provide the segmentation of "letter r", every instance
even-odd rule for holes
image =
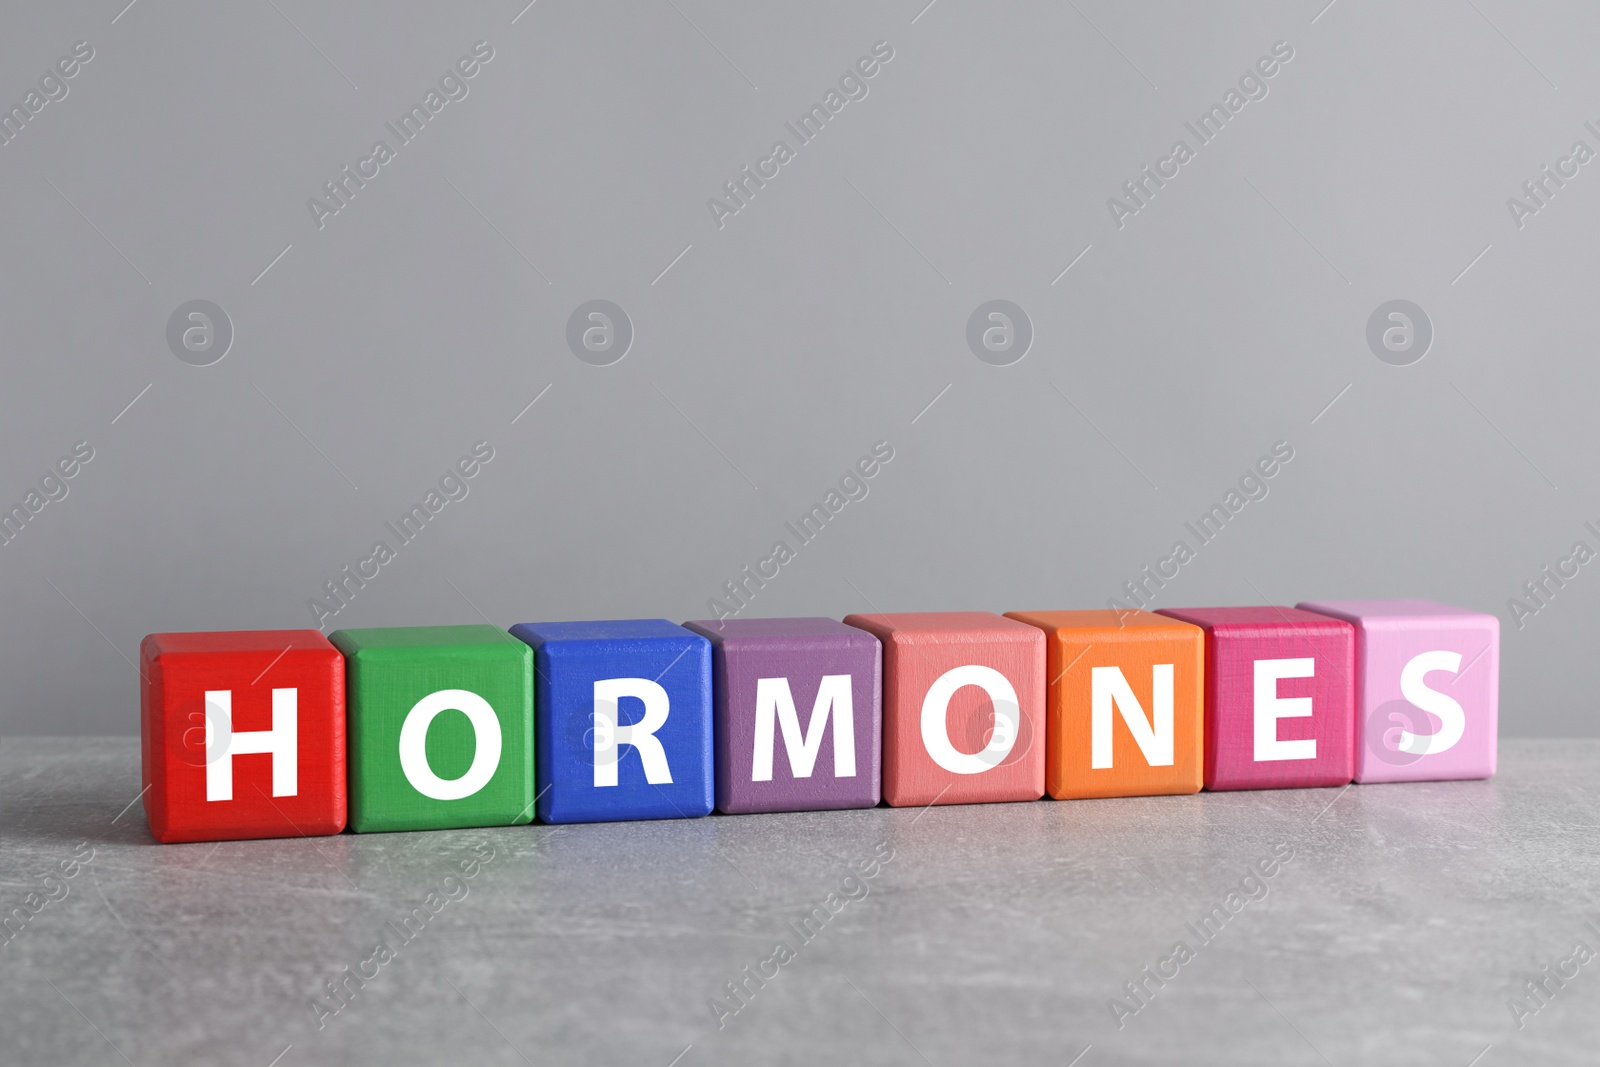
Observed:
[[[669,714],[670,700],[664,688],[653,680],[638,678],[615,678],[594,681],[593,688],[594,739],[593,743],[594,765],[593,780],[596,787],[617,786],[618,780],[619,747],[630,744],[639,754],[647,782],[654,785],[672,784],[673,780],[663,745],[654,735],[665,724]],[[638,722],[628,725],[618,725],[618,701],[624,697],[633,697],[644,702],[645,714]]]

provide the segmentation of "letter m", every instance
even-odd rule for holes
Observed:
[[[834,772],[836,778],[853,778],[856,774],[851,674],[822,676],[807,728],[802,732],[788,679],[784,677],[757,679],[752,781],[772,781],[775,748],[774,721],[781,729],[786,753],[793,776],[798,779],[812,777],[826,726],[831,715],[833,731]]]
[[[1149,766],[1172,766],[1174,762],[1174,664],[1154,664],[1152,668],[1152,717],[1148,718],[1119,667],[1094,667],[1091,673],[1091,765],[1094,770],[1113,767],[1113,709],[1119,710],[1127,727]]]

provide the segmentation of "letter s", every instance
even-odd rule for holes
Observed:
[[[1400,751],[1419,756],[1443,752],[1451,748],[1461,739],[1465,724],[1464,712],[1459,703],[1449,696],[1427,687],[1425,677],[1429,672],[1437,670],[1459,673],[1462,658],[1460,653],[1439,650],[1422,653],[1412,658],[1402,670],[1400,684],[1401,694],[1410,704],[1438,718],[1441,724],[1439,732],[1429,735],[1419,735],[1405,730],[1401,731],[1397,747]]]

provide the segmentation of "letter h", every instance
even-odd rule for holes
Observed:
[[[205,692],[206,713],[205,736],[206,762],[206,801],[233,800],[233,775],[232,760],[235,755],[270,754],[272,761],[272,796],[297,796],[297,688],[274,688],[272,692],[272,729],[265,731],[235,732],[232,728],[232,690],[209,690]]]

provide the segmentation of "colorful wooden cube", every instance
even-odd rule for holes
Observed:
[[[687,622],[685,627],[711,640],[714,688],[716,807],[730,814],[874,807],[880,800],[882,656],[879,640],[864,630],[827,618],[780,618]]]
[[[1046,633],[1046,792],[1059,799],[1198,793],[1202,786],[1204,717],[1204,631],[1196,625],[1144,611],[1078,610],[1007,613],[1007,617],[1038,627]]]
[[[892,806],[976,803],[1040,799],[1044,789],[1044,697],[1045,639],[1041,629],[989,612],[852,614],[843,621],[877,636],[883,647],[883,798]]]
[[[163,843],[337,834],[346,823],[345,668],[338,651],[316,630],[149,634],[141,643],[141,713],[144,804],[152,834]]]
[[[1345,620],[1355,626],[1356,644],[1355,781],[1360,783],[1487,778],[1496,773],[1499,624],[1497,617],[1424,600],[1303,602],[1299,608]]]
[[[713,716],[710,641],[666,620],[623,621],[523,623],[510,632],[533,648],[535,658],[541,791],[537,809],[541,821],[556,823],[695,817],[709,814],[713,806]]]
[[[1341,620],[1294,608],[1267,606],[1162,609],[1156,613],[1199,625],[1206,633],[1205,789],[1212,790],[1295,788],[1344,785],[1352,781],[1354,770],[1354,627]]]
[[[534,803],[534,772],[532,655],[526,646],[489,624],[339,630],[329,638],[346,656],[348,688],[350,751],[350,826],[357,832],[421,830],[531,823]]]

